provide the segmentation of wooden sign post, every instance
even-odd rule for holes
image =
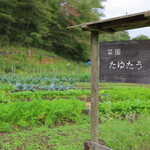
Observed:
[[[98,109],[99,95],[98,96],[99,90],[99,69],[100,69],[99,65],[100,61],[99,62],[100,51],[98,38],[99,36],[99,32],[95,31],[91,31],[91,63],[92,61],[91,68],[91,141],[88,141],[84,143],[84,149],[87,150],[113,150],[109,148],[99,144],[99,134],[98,130],[99,120],[99,113]]]
[[[99,88],[99,46],[98,37],[99,33],[96,31],[92,31],[91,34],[91,63],[92,61],[91,68],[91,140],[94,142],[98,143],[98,119],[99,121],[98,116],[98,102],[99,98],[98,94]]]

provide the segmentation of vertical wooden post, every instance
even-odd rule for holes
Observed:
[[[99,33],[96,31],[91,31],[91,61],[92,62],[91,67],[91,138],[92,142],[98,143],[98,126],[99,122],[98,113],[98,104],[99,98],[98,94],[99,88],[98,89],[99,83],[99,48],[98,37]]]

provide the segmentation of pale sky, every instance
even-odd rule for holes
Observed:
[[[106,0],[106,2],[103,2],[104,9],[103,12],[105,15],[106,16],[101,19],[104,19],[126,15],[126,11],[128,15],[129,14],[141,12],[150,10],[150,0]],[[135,37],[139,35],[148,35],[146,36],[150,37],[150,27],[148,27],[144,28],[136,29],[132,30],[128,30],[129,34],[131,38]]]

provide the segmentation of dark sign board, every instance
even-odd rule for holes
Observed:
[[[133,83],[137,83],[150,84],[150,40],[137,40],[139,41],[132,40],[134,41],[130,41],[110,42],[101,42],[100,45],[100,81],[103,82],[114,82]]]

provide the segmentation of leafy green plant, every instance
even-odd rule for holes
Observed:
[[[9,101],[10,100],[10,96],[8,95],[9,94],[4,91],[0,91],[0,103],[4,102],[5,103]]]
[[[150,101],[144,100],[127,100],[125,101],[119,101],[114,103],[110,102],[107,102],[99,104],[99,112],[100,116],[106,116],[111,117],[109,116],[114,116],[118,117],[116,116],[124,117],[129,114],[137,114],[146,113],[150,113]]]
[[[41,125],[51,126],[58,123],[64,123],[69,122],[73,123],[81,121],[82,113],[82,111],[84,107],[84,103],[75,99],[68,100],[60,99],[56,99],[58,100],[49,101],[35,100],[28,102],[10,102],[6,104],[5,103],[1,103],[0,106],[0,122],[7,123],[13,128],[17,127],[16,126],[24,128],[28,127],[29,128],[36,126]]]
[[[55,84],[62,83],[68,83],[72,84],[72,83],[76,82],[76,79],[72,77],[59,77],[59,78],[48,76],[37,75],[35,76],[30,76],[20,77],[19,75],[15,74],[11,74],[7,75],[5,74],[0,77],[0,82],[5,83],[9,83],[14,84],[18,83],[23,84],[38,84],[42,83],[43,85],[43,83],[47,85],[47,84],[51,84],[51,83]]]
[[[4,91],[8,93],[12,91],[13,89],[14,91],[14,87],[10,85],[6,84],[0,84],[0,91]]]
[[[7,122],[0,122],[0,132],[12,132],[12,126]]]
[[[43,99],[57,98],[68,97],[74,97],[78,98],[84,96],[82,95],[90,96],[90,91],[86,90],[77,90],[69,89],[71,90],[61,91],[55,91],[57,90],[51,91],[37,91],[33,92],[29,91],[17,92],[12,93],[11,95],[11,99],[14,100],[20,100],[20,101],[24,100],[28,100]]]
[[[114,87],[109,87],[105,90],[102,90],[100,95],[101,95],[103,100],[106,101],[116,102],[117,101],[132,100],[150,100],[150,88],[144,87],[139,87],[119,86],[120,87],[116,86],[117,87],[113,86]]]

